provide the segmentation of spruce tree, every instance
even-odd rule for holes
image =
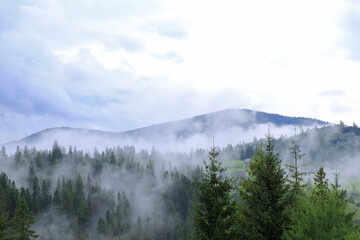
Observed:
[[[236,208],[236,204],[230,194],[234,187],[232,178],[223,177],[222,173],[226,170],[221,167],[221,163],[216,158],[219,153],[213,146],[209,153],[209,164],[204,161],[205,167],[205,171],[202,175],[202,180],[195,180],[197,185],[197,189],[196,191],[198,202],[195,206],[195,216],[194,220],[195,232],[195,238],[203,240],[218,239],[235,239],[234,234],[231,230],[231,226],[234,224],[234,220]]]
[[[353,219],[354,213],[348,211],[347,207],[349,199],[345,197],[345,190],[342,190],[338,182],[338,176],[336,176],[335,182],[330,190],[328,187],[328,182],[323,168],[320,168],[315,177],[315,184],[309,196],[301,196],[298,200],[297,208],[295,208],[291,216],[291,224],[289,229],[284,233],[283,238],[285,240],[321,239],[338,239],[351,240],[360,239],[360,232]]]
[[[312,190],[314,193],[315,194],[321,196],[325,198],[330,190],[328,184],[328,179],[326,179],[326,174],[323,168],[324,167],[320,167],[318,171],[316,173],[314,177],[314,184],[315,188]]]
[[[274,154],[274,147],[272,141],[272,137],[267,135],[267,144],[265,150],[261,147],[250,163],[247,170],[247,178],[243,180],[242,184],[240,187],[239,192],[242,203],[240,206],[241,221],[238,230],[243,236],[240,238],[249,240],[254,239],[259,240],[263,239],[272,240],[280,239],[284,230],[288,225],[288,217],[287,210],[290,204],[290,195],[289,191],[290,187],[285,178],[285,172],[281,166],[281,160],[276,152]]]
[[[31,215],[25,200],[23,197],[20,197],[16,208],[14,217],[11,222],[12,228],[13,229],[11,229],[15,236],[15,239],[22,240],[28,240],[36,238],[40,236],[35,234],[35,231],[31,230],[31,226],[36,222],[35,217]]]
[[[288,179],[289,182],[291,186],[291,190],[295,195],[299,193],[299,192],[307,185],[302,183],[303,179],[303,176],[308,174],[304,172],[300,172],[299,169],[298,162],[306,155],[301,153],[301,150],[294,140],[292,140],[291,143],[292,144],[289,148],[291,156],[294,161],[293,165],[287,165],[288,168],[290,173],[290,179]]]
[[[10,221],[7,219],[9,218],[9,214],[5,214],[1,216],[0,217],[0,239],[5,240],[10,240],[15,239],[10,232]]]

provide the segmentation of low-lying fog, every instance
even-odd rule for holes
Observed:
[[[30,148],[36,147],[39,150],[51,149],[55,140],[62,146],[67,148],[71,146],[88,153],[92,153],[96,147],[101,153],[106,147],[121,146],[133,146],[137,149],[145,149],[149,151],[153,148],[161,152],[188,152],[192,149],[202,148],[207,150],[213,143],[213,137],[216,145],[221,148],[230,144],[234,144],[251,142],[255,139],[264,138],[270,129],[271,134],[276,138],[283,137],[291,137],[296,133],[295,126],[289,125],[279,127],[273,124],[254,124],[247,129],[236,127],[232,127],[228,129],[204,134],[195,134],[188,137],[177,137],[172,130],[161,136],[154,133],[154,137],[120,137],[109,134],[108,135],[86,130],[78,131],[76,129],[60,128],[55,128],[49,131],[42,133],[39,138],[31,142],[27,143],[23,141],[7,144],[5,145],[8,153],[14,153],[17,146],[24,148],[26,144]],[[301,127],[302,131],[313,127],[314,126]],[[299,132],[299,127],[297,127]]]

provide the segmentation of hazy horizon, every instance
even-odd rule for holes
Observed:
[[[282,0],[247,2],[228,0],[220,2],[206,1],[167,1],[157,0],[121,1],[115,0],[105,1],[91,0],[67,1],[24,0],[20,1],[5,1],[0,8],[0,142],[8,142],[54,126],[80,127],[107,131],[118,132],[186,118],[201,114],[227,109],[240,109],[244,108],[290,116],[309,117],[337,123],[341,120],[348,124],[360,122],[357,113],[360,109],[359,86],[355,83],[360,76],[358,40],[360,36],[357,30],[360,3],[349,0],[332,0],[324,2],[304,1],[296,3]]]

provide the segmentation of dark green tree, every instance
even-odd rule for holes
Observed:
[[[42,182],[39,198],[40,209],[44,210],[50,205],[52,201],[52,197],[50,193],[50,181],[44,179]]]
[[[29,167],[28,182],[29,186],[33,186],[34,182],[35,175],[35,171],[34,166],[32,161],[31,160]]]
[[[334,183],[331,183],[331,190],[334,191],[337,196],[340,200],[342,200],[346,199],[346,189],[341,188],[341,186],[339,182],[339,177],[340,173],[339,173],[336,168],[336,172],[334,174],[335,178],[334,179]]]
[[[12,227],[11,230],[12,231],[14,235],[16,240],[28,240],[36,238],[40,236],[35,234],[35,231],[31,230],[31,226],[36,222],[35,217],[31,215],[25,200],[23,197],[20,197],[16,208],[14,217],[11,222]]]
[[[309,196],[304,195],[299,197],[297,206],[293,211],[291,218],[291,224],[289,229],[283,234],[283,239],[290,240],[315,239],[338,239],[351,240],[360,239],[360,232],[353,219],[354,213],[347,210],[347,207],[349,199],[345,197],[345,191],[341,189],[337,178],[331,190],[327,187],[329,182],[325,179],[326,175],[321,167],[316,174],[315,179],[315,184]]]
[[[223,176],[225,169],[221,167],[221,162],[216,159],[219,153],[214,146],[209,152],[209,164],[204,161],[205,167],[205,171],[202,175],[202,180],[195,180],[197,184],[197,189],[196,191],[198,202],[195,206],[195,216],[194,220],[195,234],[194,238],[203,240],[214,239],[236,239],[233,231],[231,231],[231,226],[233,225],[236,211],[236,204],[231,196],[231,192],[234,188],[232,179]]]
[[[243,180],[242,184],[240,187],[239,192],[242,203],[239,207],[241,216],[238,231],[243,234],[242,239],[253,239],[260,240],[264,239],[271,240],[281,239],[284,229],[286,229],[289,221],[288,210],[291,200],[289,191],[290,187],[286,180],[284,171],[281,166],[281,160],[274,151],[274,147],[272,141],[272,137],[268,135],[266,149],[260,148],[252,159],[247,170],[247,178]]]
[[[58,164],[60,160],[62,157],[62,153],[57,141],[55,140],[53,144],[52,153],[50,160],[52,165],[54,165]]]
[[[106,221],[102,218],[100,217],[97,224],[97,234],[102,235],[106,235],[110,232],[108,230]]]
[[[8,214],[5,214],[0,217],[0,239],[5,240],[12,240],[15,238],[11,235],[10,228],[10,221],[8,220],[9,216]]]
[[[32,201],[33,199],[32,210],[35,215],[40,209],[40,200],[39,202],[40,192],[41,190],[39,184],[38,179],[35,175],[33,179],[32,192]]]
[[[112,150],[110,157],[110,164],[115,164],[116,162],[116,158],[114,153]]]
[[[14,157],[15,166],[17,167],[21,165],[20,164],[22,163],[22,153],[19,146],[17,146],[16,151]]]
[[[328,184],[328,179],[326,179],[326,174],[323,168],[324,167],[320,167],[318,171],[316,173],[314,177],[314,184],[315,188],[313,190],[314,194],[319,195],[320,195],[325,198],[326,196],[327,198],[327,194],[330,190]]]

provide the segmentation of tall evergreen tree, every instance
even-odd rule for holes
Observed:
[[[236,203],[231,197],[230,193],[234,188],[232,179],[222,176],[225,169],[221,167],[221,163],[216,158],[219,153],[213,146],[209,153],[209,164],[204,161],[205,167],[205,173],[203,173],[201,181],[197,180],[196,181],[198,187],[196,191],[198,200],[198,202],[195,207],[195,217],[194,221],[195,231],[195,238],[204,240],[217,239],[235,239],[234,232],[231,231],[231,227],[234,223],[236,208]]]
[[[257,153],[252,159],[247,170],[247,177],[241,184],[239,191],[242,203],[240,206],[241,221],[238,230],[243,234],[242,238],[248,240],[253,239],[260,240],[264,239],[271,240],[281,239],[282,234],[288,225],[288,217],[287,210],[290,204],[290,196],[289,191],[290,187],[286,180],[284,171],[281,167],[281,161],[276,153],[274,153],[274,147],[272,141],[272,137],[268,135],[266,149],[260,148]]]
[[[52,165],[54,165],[58,164],[60,160],[62,157],[62,153],[57,141],[55,140],[53,144],[52,153],[50,160]]]
[[[31,215],[25,200],[23,197],[20,197],[16,208],[14,217],[11,222],[12,224],[12,232],[14,233],[15,237],[16,240],[28,240],[36,238],[40,236],[35,234],[35,231],[31,230],[31,226],[36,222],[35,217]]]
[[[2,146],[1,151],[1,155],[0,155],[3,159],[7,159],[8,157],[7,153],[6,152],[5,146]]]
[[[360,233],[353,219],[354,213],[352,212],[348,212],[347,207],[349,199],[344,196],[345,191],[341,189],[337,179],[336,179],[332,189],[328,189],[328,183],[325,173],[321,167],[316,174],[315,179],[315,184],[309,196],[301,196],[298,200],[297,208],[295,208],[291,216],[291,224],[289,229],[283,234],[283,239],[288,240],[319,239],[338,239],[351,240],[360,239]]]
[[[0,216],[0,239],[5,240],[12,240],[15,238],[11,235],[10,228],[10,221],[8,219],[9,215],[7,214],[3,214],[5,215]]]
[[[35,175],[33,179],[32,194],[32,201],[33,199],[32,210],[35,215],[40,209],[40,204],[39,200],[40,194],[40,189],[41,191],[39,184],[38,179]]]
[[[18,167],[19,167],[22,161],[22,153],[19,146],[17,146],[16,151],[14,157],[15,166]]]
[[[313,191],[316,195],[320,195],[324,197],[326,197],[328,192],[330,191],[328,184],[328,179],[326,179],[326,174],[323,167],[320,167],[318,171],[316,173],[314,177],[314,183],[315,187],[313,190]]]
[[[289,148],[291,156],[294,161],[293,165],[289,164],[287,166],[289,170],[290,174],[290,178],[288,180],[291,186],[291,189],[294,194],[297,194],[307,185],[302,183],[303,179],[303,176],[307,174],[308,173],[300,172],[299,169],[298,163],[305,155],[306,154],[302,154],[301,151],[300,147],[296,144],[294,140],[291,141],[291,145]]]

